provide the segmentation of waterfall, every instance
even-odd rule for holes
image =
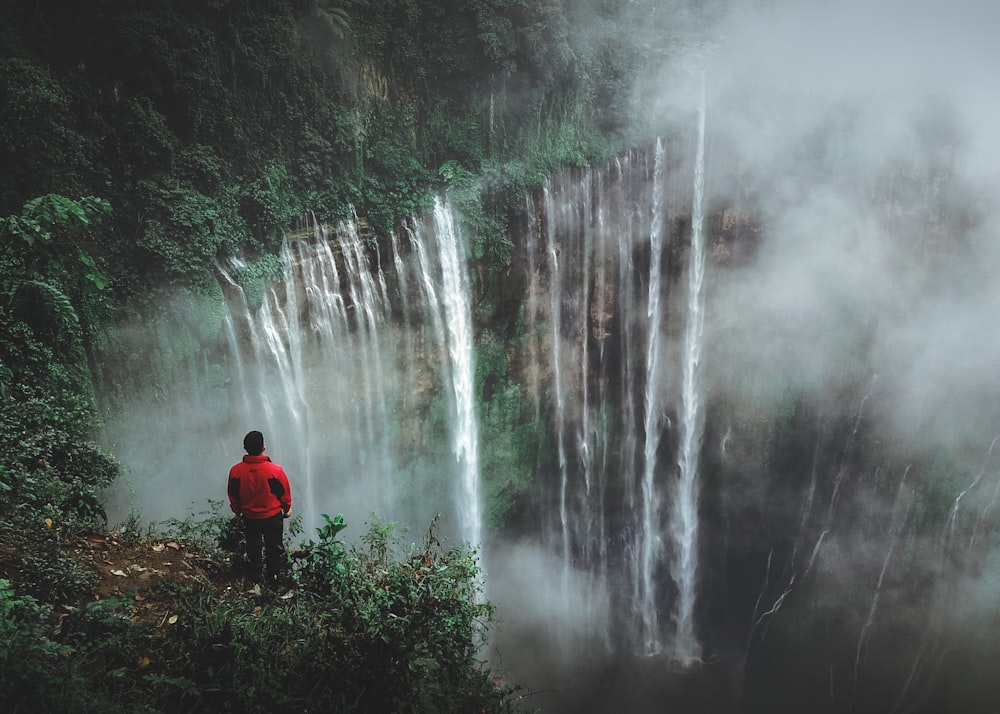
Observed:
[[[704,425],[699,379],[704,321],[705,248],[703,235],[705,166],[705,88],[703,79],[698,117],[697,143],[695,163],[691,239],[687,292],[688,309],[684,343],[680,428],[680,446],[678,456],[679,475],[674,488],[671,513],[670,534],[675,553],[670,569],[678,590],[674,616],[676,629],[675,656],[682,662],[690,663],[700,658],[700,648],[695,631],[694,612],[698,566],[698,508],[699,490],[698,475],[699,453]]]
[[[656,481],[657,452],[660,441],[660,385],[661,313],[660,304],[661,282],[661,265],[664,237],[663,215],[665,151],[662,141],[658,139],[656,144],[653,186],[651,202],[650,263],[646,312],[647,318],[647,343],[646,354],[643,432],[644,436],[640,547],[638,582],[640,586],[639,600],[646,654],[656,654],[661,650],[655,570],[663,555],[660,518],[661,500]]]
[[[386,418],[383,397],[388,389],[381,370],[383,345],[379,327],[386,322],[389,307],[376,275],[367,269],[362,245],[353,220],[338,225],[337,246],[347,271],[340,272],[327,229],[313,221],[307,226],[306,237],[286,240],[280,253],[285,272],[282,282],[268,285],[258,310],[251,311],[244,293],[230,273],[247,268],[240,260],[224,269],[230,291],[235,291],[238,298],[229,301],[226,332],[230,355],[241,378],[233,385],[238,394],[233,416],[244,430],[257,427],[264,432],[269,454],[292,474],[295,505],[303,509],[306,532],[318,525],[320,512],[337,509],[336,504],[324,505],[335,450],[341,453],[341,464],[364,469],[368,475],[366,493],[369,511],[386,509],[392,499],[390,479],[391,466],[380,444]],[[347,406],[339,414],[329,410],[332,404]],[[369,369],[358,370],[356,359]],[[344,458],[343,451],[349,447],[351,458]],[[235,325],[245,325],[243,336]],[[346,434],[351,447],[340,440]],[[332,431],[343,436],[332,439]]]
[[[536,413],[541,414],[543,401],[552,420],[551,429],[555,459],[552,476],[551,513],[543,516],[542,532],[558,552],[561,564],[560,599],[569,606],[588,613],[603,610],[609,555],[607,524],[608,451],[619,446],[609,438],[618,428],[607,420],[614,410],[609,401],[605,345],[610,335],[607,323],[614,300],[616,274],[605,253],[606,247],[619,238],[617,219],[607,224],[601,173],[581,169],[581,181],[548,183],[542,190],[542,221],[529,224],[527,250],[532,268],[528,322],[548,328],[527,346],[533,361],[527,372],[531,379],[545,373],[548,383],[536,391]],[[536,269],[532,255],[536,252],[544,258]]]
[[[553,630],[550,641],[562,651],[628,652],[646,656],[664,653],[684,662],[698,657],[693,618],[697,563],[697,477],[701,411],[697,370],[705,264],[701,219],[704,174],[704,127],[700,126],[693,203],[685,148],[673,138],[615,157],[606,168],[578,169],[551,178],[540,193],[528,199],[527,235],[523,246],[525,343],[508,349],[508,360],[527,397],[523,418],[534,419],[541,435],[522,523],[551,558],[553,598],[563,617],[581,620],[579,631]],[[491,435],[480,433],[475,378],[472,288],[464,241],[449,203],[440,198],[428,215],[409,219],[378,252],[352,217],[330,226],[311,220],[285,239],[281,281],[253,281],[253,265],[237,261],[225,266],[227,369],[231,376],[226,430],[240,436],[252,427],[265,432],[269,454],[289,472],[307,538],[325,514],[345,513],[357,536],[368,513],[419,530],[439,512],[444,535],[492,549],[484,521],[480,447]],[[684,239],[676,229],[693,209],[686,290],[675,278],[684,273],[670,262]]]
[[[667,311],[672,291],[668,277],[671,214],[687,215],[679,200],[690,193],[671,188],[666,141],[658,140],[652,153],[635,151],[615,159],[605,171],[581,170],[550,180],[542,190],[541,220],[530,222],[526,247],[529,270],[528,325],[547,325],[546,341],[532,340],[525,350],[534,362],[526,372],[535,381],[539,375],[549,375],[548,409],[554,453],[551,480],[545,485],[552,511],[543,513],[541,527],[560,556],[562,598],[593,610],[612,609],[598,619],[593,641],[600,647],[623,647],[645,656],[666,652],[685,664],[699,659],[700,651],[694,629],[698,536],[698,459],[703,423],[698,369],[703,325],[705,256],[703,231],[704,155],[704,110],[702,106],[694,166],[691,245],[687,288]],[[670,414],[678,415],[677,442],[669,441],[679,474],[668,463],[664,436],[672,427]],[[685,320],[679,360],[666,347],[667,336],[680,332],[678,321]],[[666,632],[662,614],[670,604],[674,632]],[[535,254],[545,258],[536,269]],[[675,399],[670,385],[679,382]]]
[[[556,241],[556,213],[549,188],[545,187],[544,192],[547,221],[546,230],[550,277],[550,294],[551,346],[552,384],[555,407],[556,431],[556,442],[559,472],[559,499],[558,506],[561,535],[561,547],[564,564],[563,587],[568,587],[569,569],[572,563],[570,530],[572,525],[570,521],[567,502],[567,493],[569,486],[569,477],[565,430],[565,402],[563,394],[562,357],[560,327],[562,319],[561,308],[562,292],[562,282],[560,269],[559,250]]]
[[[700,401],[699,366],[703,328],[705,256],[703,228],[705,171],[705,105],[699,115],[690,209],[692,213],[687,289],[674,300],[684,299],[683,309],[665,310],[671,291],[667,277],[670,215],[688,211],[677,204],[686,193],[670,188],[666,141],[657,140],[651,159],[642,151],[616,158],[605,171],[582,170],[548,182],[542,193],[542,221],[529,224],[528,260],[531,267],[528,323],[548,325],[548,347],[531,342],[528,353],[548,365],[533,364],[528,374],[550,374],[550,405],[555,456],[550,487],[555,521],[546,528],[562,559],[561,586],[565,599],[599,608],[604,596],[630,615],[609,614],[593,635],[601,646],[622,646],[646,656],[667,652],[682,664],[699,660],[700,650],[694,627],[698,540],[698,465],[704,418]],[[678,418],[675,472],[665,460],[663,436],[671,427],[670,412]],[[671,359],[664,342],[684,318],[683,343],[678,360]],[[536,273],[532,261],[535,253],[546,255],[547,273]],[[668,633],[660,617],[670,603],[673,632]],[[670,399],[672,382],[679,382],[677,399]],[[619,630],[615,636],[601,636],[603,627]],[[547,291],[536,286],[547,279]]]
[[[249,267],[240,259],[220,268],[230,297],[224,331],[234,375],[231,419],[236,430],[263,430],[271,457],[287,469],[307,536],[319,523],[321,513],[347,512],[358,525],[370,513],[422,530],[438,511],[445,515],[444,531],[478,546],[482,539],[479,486],[478,435],[473,391],[474,369],[469,288],[463,248],[450,208],[439,200],[432,216],[393,238],[390,245],[395,292],[359,232],[357,219],[343,220],[332,229],[313,220],[287,239],[281,250],[284,278],[267,286],[258,309],[252,310],[234,274]],[[451,463],[438,464],[437,440],[399,416],[413,412],[419,400],[434,399],[437,393],[446,394]],[[412,441],[406,449],[400,445],[403,437]]]
[[[693,621],[697,543],[697,476],[701,413],[697,369],[705,260],[701,223],[704,176],[703,112],[692,203],[688,150],[675,137],[626,152],[602,168],[576,169],[551,177],[541,192],[527,199],[527,236],[513,262],[511,286],[527,294],[516,328],[525,340],[504,345],[514,411],[510,418],[531,421],[538,435],[537,451],[524,460],[529,491],[519,492],[518,526],[543,555],[554,614],[548,639],[559,652],[663,654],[686,661],[698,658]],[[269,455],[289,472],[304,538],[312,537],[324,514],[344,513],[349,525],[344,537],[359,537],[370,513],[420,533],[439,512],[442,537],[470,542],[488,555],[505,547],[484,528],[482,469],[505,487],[507,474],[487,470],[498,462],[481,460],[480,448],[492,435],[479,432],[469,257],[450,204],[440,198],[428,214],[411,218],[378,248],[353,215],[331,226],[309,218],[287,236],[280,253],[281,274],[264,279],[257,264],[239,260],[220,266],[228,311],[224,321],[225,412],[191,449],[220,474],[239,457],[238,442],[249,428],[264,431]],[[681,226],[693,209],[690,261],[672,266],[670,257],[681,254]],[[225,494],[221,486],[198,483],[210,499]],[[687,269],[687,290],[677,280]],[[501,453],[501,464],[519,463]],[[186,486],[184,496],[201,494]]]
[[[462,243],[451,211],[442,200],[436,199],[430,238],[435,241],[439,261],[436,266],[431,264],[423,235],[418,231],[412,239],[419,256],[426,301],[432,312],[434,329],[451,401],[452,447],[460,475],[458,506],[461,532],[465,540],[478,547],[482,540],[482,518],[480,510],[478,449],[478,427],[475,412],[473,349],[469,283]]]

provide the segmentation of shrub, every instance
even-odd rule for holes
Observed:
[[[213,567],[218,577],[164,583],[143,595],[141,607],[129,594],[70,609],[60,623],[58,639],[40,622],[30,631],[42,653],[32,654],[36,661],[51,647],[65,659],[63,676],[74,678],[74,689],[38,709],[56,711],[89,711],[90,702],[103,702],[115,711],[298,711],[517,712],[518,693],[477,659],[493,609],[481,596],[481,578],[474,551],[467,547],[443,548],[432,524],[421,545],[405,545],[395,525],[374,519],[356,546],[338,539],[344,518],[326,518],[316,537],[295,550],[295,589],[285,593],[249,590],[249,583]],[[174,523],[190,551],[223,556],[212,545],[227,525],[219,516],[211,516],[201,524],[188,519]],[[42,701],[31,680],[25,680],[17,701]],[[28,634],[18,631],[17,648],[28,649]],[[188,538],[212,538],[200,546]],[[198,556],[203,568],[208,566],[205,555]]]
[[[51,639],[46,621],[50,614],[50,608],[41,604],[32,597],[16,595],[10,581],[0,578],[0,702],[15,710],[24,703],[28,703],[35,709],[44,709],[49,702],[45,692],[59,691],[65,684],[57,673],[57,663],[73,650]]]

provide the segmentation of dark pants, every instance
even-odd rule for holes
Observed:
[[[279,513],[273,517],[262,519],[255,519],[245,518],[246,544],[246,550],[249,563],[251,577],[259,581],[265,573],[262,560],[262,546],[266,562],[266,575],[268,583],[277,583],[285,569],[286,561],[283,539],[283,515]]]

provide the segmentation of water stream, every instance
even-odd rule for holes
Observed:
[[[678,458],[679,473],[672,499],[670,529],[675,555],[671,568],[678,592],[674,616],[676,628],[675,654],[681,662],[690,663],[700,658],[700,648],[695,629],[695,611],[698,568],[699,517],[699,455],[704,425],[700,371],[704,325],[705,297],[704,291],[705,269],[704,204],[705,174],[705,88],[703,83],[699,113],[694,178],[690,258],[688,266],[687,307],[682,372],[681,417],[679,421],[680,443]]]
[[[370,513],[414,527],[438,512],[445,514],[445,529],[455,537],[478,545],[482,539],[478,463],[478,433],[472,395],[473,373],[470,300],[463,244],[449,207],[441,200],[427,219],[417,222],[392,242],[393,293],[382,267],[371,263],[355,220],[343,221],[333,229],[313,221],[287,239],[281,255],[285,268],[284,282],[267,287],[259,308],[253,310],[232,274],[246,266],[238,261],[222,270],[230,297],[225,332],[236,381],[234,409],[248,430],[254,424],[266,434],[270,454],[293,474],[307,534],[320,523],[320,513],[353,512],[356,518]],[[443,411],[439,425],[451,445],[448,451],[432,448],[418,460],[398,452],[401,429],[410,428],[417,443],[432,437],[399,415],[414,408],[418,395],[441,391]],[[415,478],[427,471],[438,472],[429,487]],[[452,488],[451,473],[459,487]]]

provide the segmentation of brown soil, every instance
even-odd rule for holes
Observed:
[[[249,585],[228,563],[212,559],[176,540],[160,539],[120,542],[113,535],[91,535],[82,539],[81,547],[90,550],[97,579],[93,592],[94,600],[115,597],[126,597],[135,600],[135,617],[144,617],[169,619],[170,593],[160,585],[170,582],[186,585],[209,584],[219,593],[234,588],[248,589]]]

